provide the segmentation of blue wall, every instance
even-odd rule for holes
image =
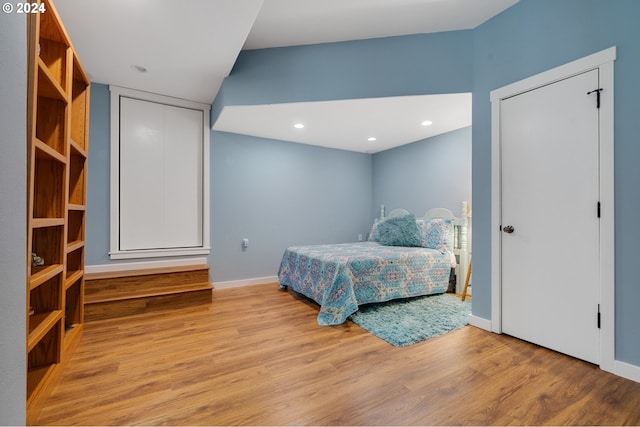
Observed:
[[[457,216],[461,216],[461,201],[471,202],[471,126],[373,155],[373,197],[374,207],[385,204],[388,213],[393,208],[404,208],[417,215],[422,215],[429,209],[435,207],[444,207],[453,211]]]
[[[2,150],[0,157],[0,364],[0,425],[26,425],[27,361],[25,356],[26,342],[25,326],[27,322],[25,285],[27,281],[27,232],[27,219],[25,214],[27,210],[27,152],[25,144],[27,140],[27,72],[27,19],[25,15],[3,13],[0,17],[0,97],[1,112],[0,117],[0,146]]]
[[[491,208],[491,150],[490,91],[538,73],[613,46],[617,46],[617,59],[615,63],[615,164],[616,342],[615,359],[640,366],[640,311],[636,308],[640,298],[640,288],[635,267],[638,252],[636,243],[640,238],[640,224],[637,220],[637,214],[640,210],[640,197],[637,188],[640,178],[640,169],[637,164],[640,159],[640,123],[637,119],[640,85],[637,78],[640,67],[640,26],[636,23],[640,17],[640,2],[633,0],[521,0],[518,4],[474,30],[473,137],[473,224],[474,288],[473,313],[488,320],[491,316],[490,228]]]
[[[372,225],[372,160],[371,155],[220,132],[211,132],[211,207],[212,253],[208,259],[214,282],[270,276],[276,275],[283,251],[290,245],[354,242],[360,233],[365,235]],[[242,238],[249,238],[250,246],[245,252],[241,248]]]
[[[212,108],[213,124],[222,105],[265,104],[272,103],[330,100],[428,94],[472,92],[472,31],[455,31],[439,33],[281,48],[242,51],[230,75],[225,80]]]
[[[85,239],[85,265],[91,265],[109,264],[110,236],[109,232],[110,228],[110,92],[107,85],[91,83],[89,152],[87,170],[87,208]]]

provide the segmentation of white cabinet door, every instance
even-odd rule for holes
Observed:
[[[155,249],[201,247],[203,243],[203,111],[178,107],[124,97],[120,97],[120,134],[119,203],[120,251]]]

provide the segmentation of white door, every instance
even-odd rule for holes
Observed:
[[[599,192],[598,115],[594,94],[586,93],[599,87],[598,70],[594,70],[503,100],[500,106],[501,139],[502,197],[501,218],[502,332],[593,363],[599,363],[598,305],[599,301],[599,241],[598,206]]]

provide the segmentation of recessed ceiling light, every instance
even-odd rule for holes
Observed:
[[[429,126],[433,124],[433,122],[429,120],[426,120],[421,123],[422,126]]]
[[[294,128],[299,129],[301,129],[305,127],[304,124],[300,123],[296,123],[295,125],[294,123]]]
[[[376,141],[378,139],[374,137],[369,137],[368,140],[370,142]]]

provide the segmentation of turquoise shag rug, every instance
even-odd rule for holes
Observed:
[[[462,301],[457,297],[450,294],[440,294],[438,295],[426,296],[397,300],[381,303],[364,305],[360,307],[359,311],[350,316],[351,320],[364,329],[395,346],[401,347],[410,345],[461,328],[467,324],[468,316],[471,312],[471,301]]]

